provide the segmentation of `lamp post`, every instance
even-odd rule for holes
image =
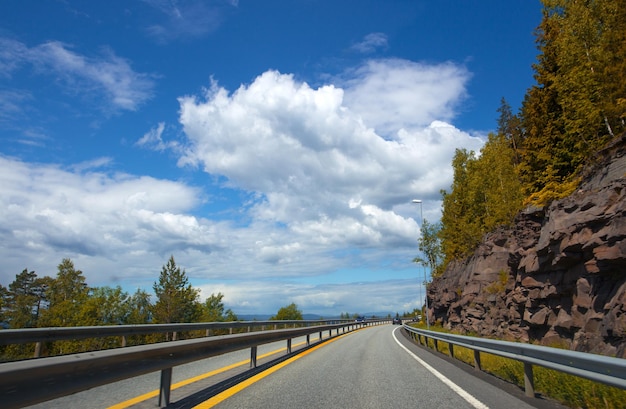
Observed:
[[[418,199],[414,199],[413,198],[412,203],[419,204],[420,206],[420,220],[421,218],[420,225],[420,230],[423,224],[422,204],[422,200]]]
[[[429,309],[428,302],[427,285],[426,287],[427,281],[427,277],[424,263],[422,262],[423,269],[424,275],[424,280],[423,284],[425,289],[425,298],[426,310],[425,312],[427,325],[427,329],[430,329],[428,309]],[[412,203],[421,205],[420,206],[420,217],[421,221],[420,228],[420,233],[422,236],[422,231],[423,223],[424,219],[423,218],[422,207],[423,209],[422,200],[418,199],[414,199],[413,198]]]

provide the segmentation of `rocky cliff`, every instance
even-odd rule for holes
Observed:
[[[450,264],[442,276],[435,278],[428,288],[430,322],[438,321],[456,332],[570,348],[576,350],[622,357],[626,355],[626,134],[614,143],[598,154],[593,166],[584,173],[580,188],[575,193],[544,208],[529,208],[518,215],[513,226],[499,229],[485,236],[480,246],[469,259]]]

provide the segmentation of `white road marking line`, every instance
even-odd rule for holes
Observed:
[[[417,356],[407,348],[403,345],[400,342],[397,338],[394,330],[392,334],[396,343],[408,353],[412,357],[419,363],[465,400],[472,405],[475,409],[489,409],[489,407],[477,399],[469,393],[453,382]]]

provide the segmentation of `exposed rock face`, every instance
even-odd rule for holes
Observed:
[[[503,339],[538,342],[545,345],[565,347],[577,350],[626,358],[626,136],[619,141],[598,154],[599,165],[587,172],[580,189],[569,197],[554,202],[546,208],[529,208],[519,214],[513,226],[499,229],[487,235],[471,258],[450,265],[442,276],[434,279],[428,290],[431,322],[437,320],[449,329]]]

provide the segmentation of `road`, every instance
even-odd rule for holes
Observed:
[[[219,401],[219,395],[199,408],[214,407],[218,409],[243,408],[355,408],[368,409],[429,407],[439,409],[488,408],[527,409],[535,407],[520,398],[511,395],[490,383],[475,377],[444,359],[413,345],[400,334],[400,327],[385,325],[361,330],[342,337],[295,361],[213,406],[213,402]]]
[[[217,394],[213,385],[233,375],[245,372],[248,368],[249,350],[241,351],[174,368],[174,384],[208,373],[213,375],[201,380],[175,389],[172,393],[173,408],[187,407],[228,409],[233,408],[377,408],[406,408],[427,407],[439,409],[490,408],[524,409],[537,408],[561,408],[556,404],[539,399],[525,398],[522,391],[503,382],[497,382],[487,375],[476,377],[472,368],[452,361],[412,343],[401,334],[401,326],[381,325],[362,329],[319,344],[251,377],[241,384],[222,386]],[[156,408],[159,377],[157,373],[94,389],[32,407],[37,408],[116,408]],[[284,355],[284,342],[259,347],[259,363],[263,354],[280,350],[279,355]],[[294,340],[294,350],[303,339]],[[224,373],[221,368],[234,367]]]

